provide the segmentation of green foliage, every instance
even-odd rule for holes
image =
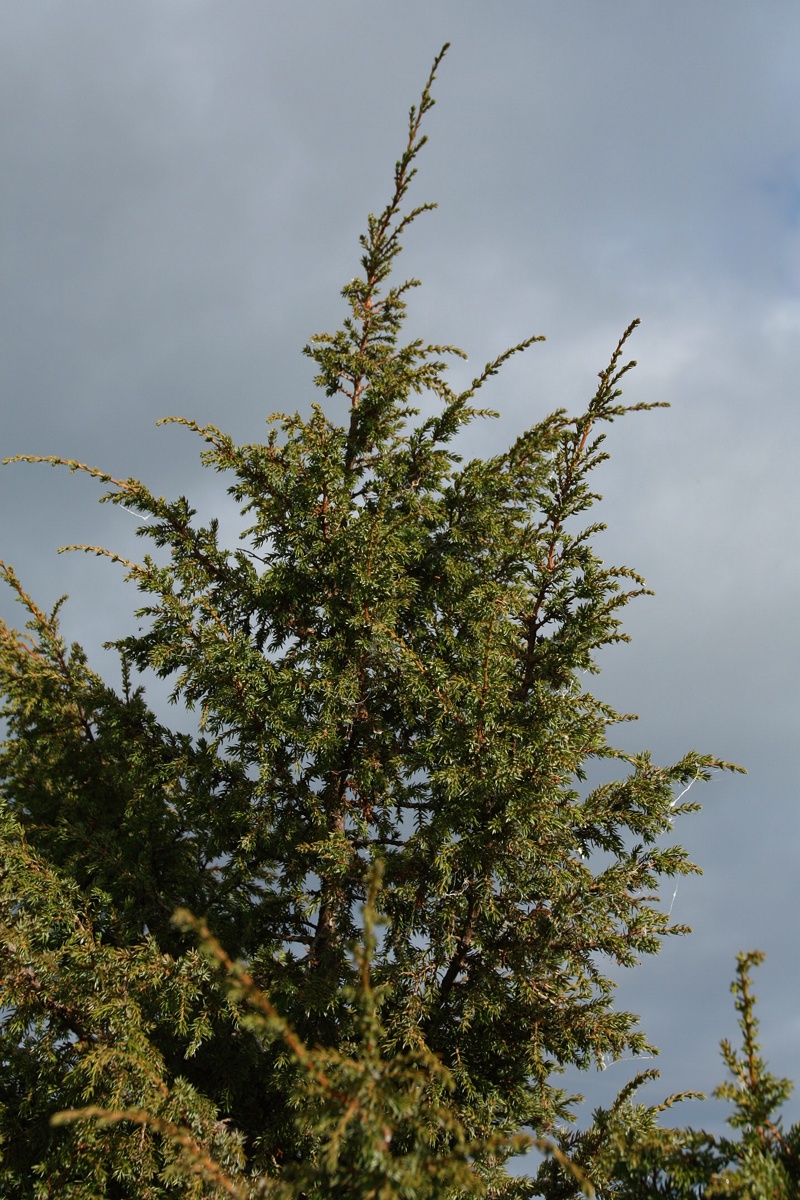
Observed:
[[[739,1138],[717,1137],[700,1130],[663,1128],[657,1123],[661,1113],[678,1101],[691,1097],[689,1093],[671,1097],[664,1105],[648,1106],[633,1103],[632,1097],[642,1082],[657,1072],[644,1073],[625,1088],[609,1110],[598,1109],[588,1130],[563,1134],[558,1143],[570,1163],[582,1166],[599,1196],[627,1200],[715,1200],[722,1197],[735,1197],[739,1200],[794,1200],[800,1193],[800,1124],[784,1132],[777,1112],[793,1091],[789,1080],[772,1076],[760,1055],[750,971],[764,960],[760,952],[738,955],[737,974],[732,986],[742,1037],[742,1050],[738,1054],[726,1039],[721,1042],[722,1056],[731,1078],[715,1090],[715,1096],[734,1105],[727,1121]],[[559,1161],[547,1162],[539,1172],[540,1194],[550,1200],[565,1200],[581,1195],[574,1178]]]
[[[761,1057],[757,1039],[758,1022],[754,1014],[755,998],[751,990],[751,968],[764,960],[760,951],[738,955],[737,975],[732,985],[742,1038],[742,1051],[738,1054],[727,1040],[721,1042],[722,1054],[731,1078],[715,1090],[716,1096],[731,1103],[735,1109],[728,1119],[731,1129],[740,1132],[739,1140],[719,1139],[719,1149],[723,1166],[715,1176],[707,1194],[711,1196],[732,1196],[747,1200],[763,1197],[778,1200],[792,1200],[800,1190],[800,1125],[795,1125],[785,1134],[776,1113],[793,1092],[792,1081],[772,1075]]]
[[[599,648],[624,639],[619,612],[645,585],[632,569],[605,565],[593,546],[602,525],[588,519],[609,423],[650,405],[621,403],[626,330],[583,413],[547,415],[498,456],[462,462],[455,440],[470,422],[493,414],[474,406],[476,394],[531,337],[489,363],[464,392],[450,389],[444,363],[455,348],[400,340],[408,291],[418,282],[389,283],[401,236],[428,204],[405,211],[437,60],[396,166],[391,200],[362,237],[361,274],[342,290],[349,312],[339,332],[315,336],[305,349],[333,412],[271,416],[266,443],[238,446],[218,428],[170,417],[205,440],[202,462],[225,475],[248,526],[233,549],[220,545],[216,521],[200,527],[187,500],[158,497],[137,479],[120,480],[71,460],[35,459],[87,472],[109,487],[101,499],[139,512],[151,550],[132,563],[99,547],[80,547],[121,562],[142,596],[140,631],[113,642],[123,666],[122,692],[109,688],[59,633],[58,614],[37,608],[8,566],[1,570],[29,615],[25,634],[1,626],[0,678],[8,736],[0,753],[3,806],[0,1183],[16,1197],[376,1197],[573,1195],[602,1175],[622,1134],[671,1153],[652,1111],[632,1107],[627,1091],[587,1134],[555,1144],[576,1100],[557,1086],[560,1071],[650,1049],[634,1015],[614,1009],[612,969],[657,951],[663,937],[680,932],[659,903],[660,880],[697,870],[670,838],[674,819],[696,807],[675,795],[724,764],[693,751],[669,767],[614,749],[607,732],[624,717],[592,697],[582,682]],[[173,682],[173,700],[198,713],[197,735],[175,733],[158,720],[132,676],[150,671]],[[513,1178],[507,1160],[533,1144],[551,1155],[539,1181]],[[588,789],[587,770],[600,759],[617,763],[617,780]],[[753,1089],[753,1121],[784,1093]]]

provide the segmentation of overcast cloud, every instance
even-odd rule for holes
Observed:
[[[706,875],[680,884],[672,915],[696,929],[622,982],[621,995],[660,1047],[663,1078],[645,1093],[652,1100],[679,1087],[710,1091],[723,1077],[717,1042],[736,1028],[728,986],[737,950],[761,947],[769,956],[757,979],[764,1044],[773,1069],[800,1081],[798,934],[800,827],[797,791],[798,389],[800,367],[800,9],[795,0],[677,2],[632,0],[421,0],[278,4],[270,0],[61,0],[0,3],[2,350],[0,453],[56,453],[144,479],[157,492],[188,495],[204,515],[220,511],[233,537],[236,527],[218,480],[205,477],[188,433],[153,426],[159,416],[179,414],[218,424],[240,440],[258,440],[268,412],[306,407],[314,395],[304,341],[341,320],[340,286],[358,270],[357,234],[386,198],[406,119],[438,48],[450,39],[413,200],[441,204],[409,232],[404,270],[425,280],[412,302],[410,333],[463,346],[471,357],[454,380],[533,332],[548,335],[486,392],[502,418],[473,432],[467,453],[498,449],[551,408],[583,403],[625,325],[641,316],[625,397],[632,401],[670,400],[670,410],[632,416],[613,428],[603,480],[604,556],[641,569],[657,594],[628,612],[633,644],[604,654],[597,690],[618,707],[642,715],[619,741],[672,761],[692,746],[745,764],[750,773],[696,789],[704,808],[680,833]],[[13,466],[0,471],[1,553],[43,605],[69,591],[66,626],[107,674],[100,643],[127,630],[135,600],[107,562],[54,554],[60,544],[86,541],[132,552],[135,516],[97,504],[92,481],[41,467]],[[623,1062],[582,1083],[594,1101],[610,1100],[634,1067]],[[681,1119],[720,1126],[723,1106],[695,1104]]]

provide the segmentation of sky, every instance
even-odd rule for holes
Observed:
[[[672,2],[651,0],[427,0],[276,3],[272,0],[0,0],[0,192],[0,454],[58,454],[143,480],[158,494],[187,494],[203,519],[216,514],[233,541],[239,526],[223,485],[198,464],[199,443],[180,427],[155,428],[159,416],[181,415],[216,424],[241,441],[260,441],[269,412],[306,410],[318,398],[302,348],[310,334],[337,327],[345,312],[339,288],[358,271],[358,234],[387,198],[412,104],[442,43],[453,43],[439,74],[412,200],[439,202],[406,236],[403,271],[425,282],[412,296],[408,335],[463,346],[471,362],[453,367],[454,385],[530,333],[548,337],[510,365],[483,396],[501,417],[474,428],[462,447],[469,455],[499,452],[522,430],[555,408],[586,404],[623,328],[640,316],[625,399],[672,405],[613,425],[601,477],[602,558],[640,569],[655,593],[626,610],[631,644],[603,651],[594,689],[603,699],[641,719],[619,730],[617,743],[672,763],[691,747],[743,764],[747,776],[722,776],[692,791],[704,808],[675,831],[705,873],[666,891],[674,919],[695,929],[619,981],[619,1003],[641,1014],[642,1027],[661,1049],[661,1078],[641,1094],[653,1103],[674,1090],[711,1091],[724,1077],[718,1039],[737,1035],[730,986],[737,951],[760,947],[768,956],[756,979],[763,1046],[772,1069],[800,1081],[800,961],[798,939],[800,832],[796,760],[798,729],[798,383],[800,372],[800,18],[797,0]],[[142,550],[133,513],[98,503],[94,480],[40,466],[12,465],[0,470],[0,553],[43,607],[69,592],[63,625],[110,680],[115,670],[101,642],[132,630],[136,596],[106,560],[55,553],[65,543],[102,544],[124,555]],[[638,1065],[623,1061],[571,1082],[595,1103],[608,1103]],[[676,1115],[681,1122],[721,1129],[723,1104],[694,1102]],[[0,615],[18,623],[21,611],[2,594]],[[800,1096],[785,1113],[800,1119]]]

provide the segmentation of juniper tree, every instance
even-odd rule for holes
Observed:
[[[152,547],[135,563],[97,546],[79,547],[119,562],[141,595],[140,629],[110,643],[123,665],[122,689],[104,683],[79,646],[66,646],[57,619],[29,597],[9,566],[2,571],[28,612],[27,633],[3,628],[2,679],[8,736],[0,760],[5,815],[2,1121],[4,1189],[15,1196],[322,1195],[532,1194],[504,1170],[521,1130],[546,1140],[572,1112],[558,1072],[650,1049],[635,1015],[615,1008],[613,975],[680,931],[658,900],[660,880],[695,870],[671,835],[674,820],[696,806],[675,797],[723,763],[693,751],[667,767],[615,748],[609,732],[623,717],[586,690],[598,649],[625,640],[620,610],[646,587],[635,570],[605,564],[596,549],[595,484],[611,422],[655,405],[622,402],[630,324],[582,412],[547,414],[498,455],[463,460],[459,435],[493,414],[476,400],[507,360],[540,339],[531,336],[490,362],[462,392],[449,386],[445,363],[459,349],[402,338],[407,300],[418,281],[393,282],[394,263],[409,225],[433,204],[407,205],[439,58],[411,118],[389,201],[361,238],[361,272],[342,289],[347,313],[339,331],[314,336],[306,347],[323,397],[302,414],[270,416],[265,442],[239,446],[218,427],[167,417],[204,440],[203,464],[224,475],[247,524],[235,546],[221,545],[217,521],[201,525],[187,499],[158,497],[141,482],[66,459],[19,456],[88,473],[106,487],[102,499],[148,518],[137,531]],[[198,715],[195,734],[173,732],[149,706],[142,681],[149,671],[173,682],[172,699]],[[589,788],[586,773],[600,759],[617,764],[616,780]]]

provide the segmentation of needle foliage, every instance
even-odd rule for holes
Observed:
[[[59,631],[59,607],[43,612],[7,565],[2,572],[28,613],[24,633],[3,626],[0,671],[7,735],[0,757],[3,805],[0,1186],[7,1196],[163,1200],[169,1197],[374,1198],[560,1195],[590,1191],[594,1158],[556,1132],[570,1123],[575,1102],[558,1086],[559,1071],[650,1049],[634,1015],[614,1007],[613,975],[679,932],[658,897],[661,881],[696,870],[671,835],[674,821],[695,806],[675,797],[724,763],[693,751],[666,767],[614,748],[608,731],[623,718],[586,690],[598,649],[622,640],[621,609],[646,588],[633,569],[606,565],[596,552],[595,479],[611,422],[652,405],[622,402],[629,326],[581,413],[551,412],[497,456],[462,459],[459,436],[486,413],[476,395],[532,337],[492,360],[463,392],[448,385],[445,362],[458,349],[402,338],[407,299],[417,280],[394,283],[392,273],[407,227],[431,205],[407,206],[439,57],[411,118],[387,207],[367,221],[359,275],[344,286],[345,322],[306,345],[323,399],[301,414],[271,416],[263,443],[239,446],[219,428],[168,417],[204,440],[203,464],[225,475],[246,524],[236,545],[221,545],[216,520],[202,526],[186,498],[170,499],[72,460],[38,459],[89,473],[106,487],[102,500],[140,513],[147,553],[121,564],[140,594],[139,629],[111,643],[122,661],[123,688],[110,688]],[[174,732],[148,704],[142,682],[150,671],[172,682],[174,700],[198,715],[195,734]],[[534,1144],[550,1155],[539,1183],[509,1174],[509,1158]],[[616,780],[589,788],[586,773],[600,759],[616,763]]]

